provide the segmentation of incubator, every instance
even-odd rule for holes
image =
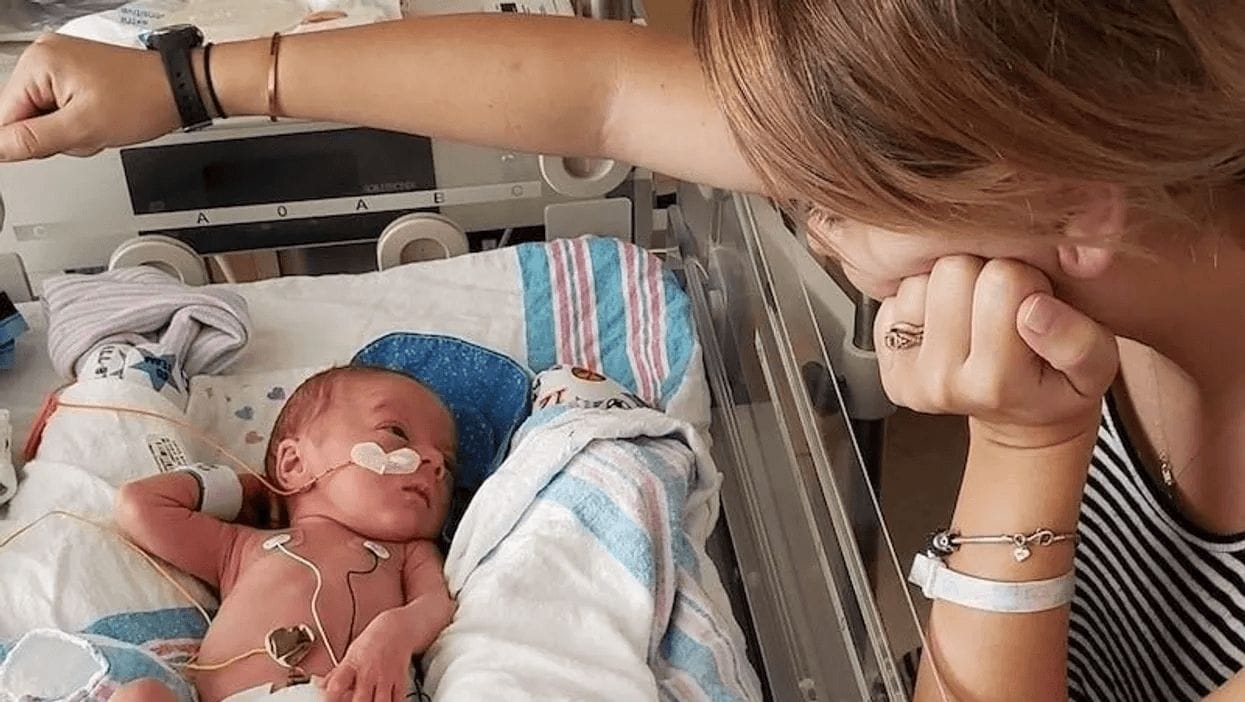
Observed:
[[[0,168],[0,288],[18,302],[36,297],[43,278],[68,271],[151,264],[196,285],[209,281],[208,259],[241,251],[280,252],[283,274],[332,271],[333,255],[310,272],[305,252],[349,244],[364,252],[364,267],[386,269],[407,261],[451,257],[501,244],[516,232],[533,231],[548,239],[606,233],[657,254],[689,298],[711,397],[712,455],[722,475],[722,517],[709,545],[769,700],[907,700],[901,659],[920,642],[919,625],[881,514],[877,494],[883,422],[892,410],[881,389],[870,339],[873,307],[834,280],[804,248],[800,231],[766,200],[683,184],[659,206],[651,173],[613,162],[583,164],[558,157],[520,154],[337,125],[233,120],[200,133],[178,135],[80,160],[61,157]],[[15,437],[29,428],[50,378],[45,373],[0,374],[0,396],[14,411]],[[631,18],[631,5],[592,1],[580,11]],[[346,273],[361,269],[355,260],[337,267]]]

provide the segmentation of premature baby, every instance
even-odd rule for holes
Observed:
[[[347,367],[323,372],[302,384],[284,407],[272,433],[265,466],[269,481],[284,492],[290,528],[277,531],[262,530],[236,523],[242,505],[260,502],[265,489],[255,476],[239,476],[225,467],[197,466],[132,482],[122,489],[116,514],[119,527],[138,545],[220,590],[221,605],[191,670],[201,702],[236,701],[268,698],[406,700],[412,657],[423,653],[450,621],[454,607],[443,579],[443,565],[435,543],[449,509],[456,438],[452,415],[433,392],[407,376],[382,369]],[[127,684],[112,698],[117,702],[174,700],[171,690],[150,680]]]

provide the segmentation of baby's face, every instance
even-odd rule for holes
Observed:
[[[321,476],[314,488],[316,507],[326,515],[366,538],[398,542],[436,538],[447,516],[451,496],[456,446],[453,417],[436,396],[417,382],[396,374],[368,373],[341,378],[330,403],[301,434],[300,458],[311,476]],[[349,465],[353,447],[361,443],[377,443],[386,453],[409,447],[420,455],[421,461],[415,472],[381,474],[356,465]]]

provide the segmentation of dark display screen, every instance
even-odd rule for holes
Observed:
[[[245,201],[256,193],[270,190],[273,184],[283,179],[297,178],[300,187],[306,192],[331,193],[349,193],[360,181],[356,157],[350,153],[339,152],[314,155],[297,155],[279,158],[257,158],[209,163],[202,170],[203,187],[209,201],[227,203]]]
[[[135,214],[145,214],[405,192],[436,189],[436,181],[430,140],[423,137],[359,128],[122,150],[121,156]]]

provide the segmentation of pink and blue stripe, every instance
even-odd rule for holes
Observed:
[[[638,247],[609,238],[590,237],[517,247],[524,291],[528,364],[536,373],[557,364],[584,366],[608,376],[658,408],[663,407],[680,386],[694,350],[694,335],[688,298],[661,262]]]

